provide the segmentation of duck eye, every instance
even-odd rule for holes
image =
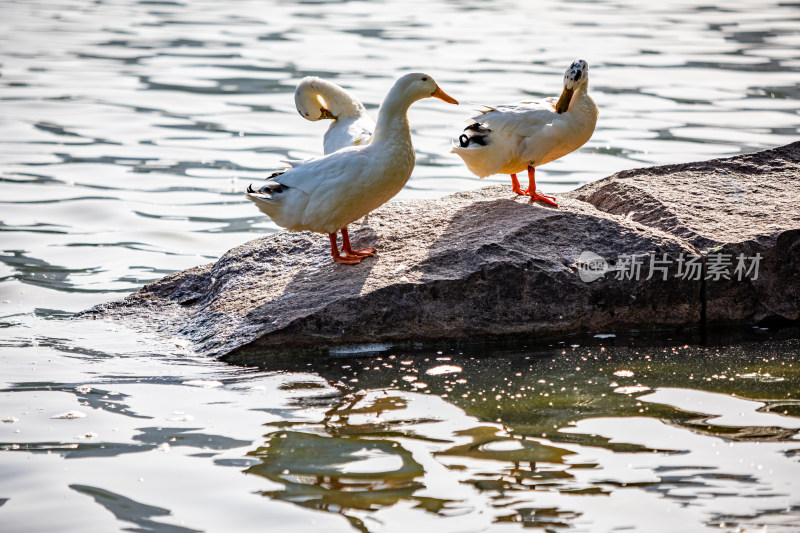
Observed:
[[[420,80],[424,81],[428,81],[428,78],[426,77],[424,77]]]

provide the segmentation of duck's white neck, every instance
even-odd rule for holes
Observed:
[[[583,83],[578,88],[570,101],[569,110],[584,108],[592,108],[596,114],[597,110],[596,106],[588,93],[588,83]]]
[[[315,83],[315,88],[325,101],[327,108],[335,118],[355,118],[365,111],[364,106],[352,94],[335,84],[320,79]]]
[[[373,137],[372,145],[390,141],[395,142],[399,140],[407,140],[410,144],[410,132],[407,114],[408,109],[413,102],[405,98],[395,98],[392,91],[391,91],[380,107]]]

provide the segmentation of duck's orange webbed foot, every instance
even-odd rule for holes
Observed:
[[[521,193],[530,197],[532,202],[533,201],[539,200],[546,204],[558,207],[555,197],[538,193],[536,190],[535,177],[535,168],[528,166],[529,188]]]
[[[350,256],[363,258],[364,257],[372,257],[377,250],[377,249],[373,247],[368,247],[370,248],[365,248],[357,250],[351,250],[353,249],[348,250],[343,248],[342,252],[345,256],[350,257]]]
[[[342,264],[359,264],[364,257],[353,255],[347,255],[343,248],[344,255],[341,255],[337,243],[337,238],[336,233],[329,233],[329,236],[331,244],[331,255],[334,262]]]
[[[342,235],[342,239],[343,243],[341,251],[344,257],[358,259],[358,263],[365,257],[372,257],[377,250],[373,247],[370,247],[357,250],[352,249],[347,228],[345,227],[341,229]]]
[[[530,196],[531,201],[539,200],[546,204],[558,207],[557,203],[554,196],[544,195],[539,193],[535,191],[530,195],[529,190],[524,191],[526,196]]]
[[[333,257],[334,262],[341,264],[358,264],[362,261],[363,257],[350,256],[342,255],[338,255]]]

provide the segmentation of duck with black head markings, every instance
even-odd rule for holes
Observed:
[[[451,152],[461,157],[471,172],[481,178],[498,173],[510,174],[512,182],[512,191],[519,195],[525,195],[553,206],[557,206],[555,198],[537,192],[535,182],[535,168],[565,155],[579,148],[589,140],[595,128],[598,112],[596,105],[588,93],[588,62],[579,58],[573,62],[564,74],[563,88],[560,97],[550,97],[540,101],[523,101],[512,104],[486,106],[479,110],[480,114],[469,119],[469,124],[453,145]],[[529,184],[528,189],[522,191],[516,173],[528,170]]]

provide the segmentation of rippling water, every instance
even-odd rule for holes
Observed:
[[[340,2],[0,0],[0,444],[0,531],[261,531],[267,525],[281,529],[491,531],[525,526],[554,531],[694,531],[702,528],[781,531],[799,530],[797,347],[792,342],[737,349],[650,349],[635,353],[609,345],[606,354],[570,345],[546,354],[520,348],[511,354],[393,354],[310,363],[288,370],[239,368],[191,357],[178,340],[149,339],[117,325],[70,321],[71,313],[123,295],[172,271],[211,261],[234,246],[277,228],[241,197],[248,182],[262,180],[286,159],[320,155],[325,125],[303,121],[293,108],[293,87],[302,75],[321,75],[354,91],[373,114],[395,77],[408,71],[426,71],[465,106],[455,107],[431,99],[417,103],[409,112],[419,164],[399,198],[431,197],[482,186],[448,150],[474,103],[498,103],[558,94],[563,71],[576,56],[591,63],[590,90],[601,111],[595,135],[582,149],[539,170],[541,188],[558,193],[626,168],[724,156],[797,141],[800,131],[800,6],[792,2],[740,1],[717,6],[690,1],[386,1]]]

